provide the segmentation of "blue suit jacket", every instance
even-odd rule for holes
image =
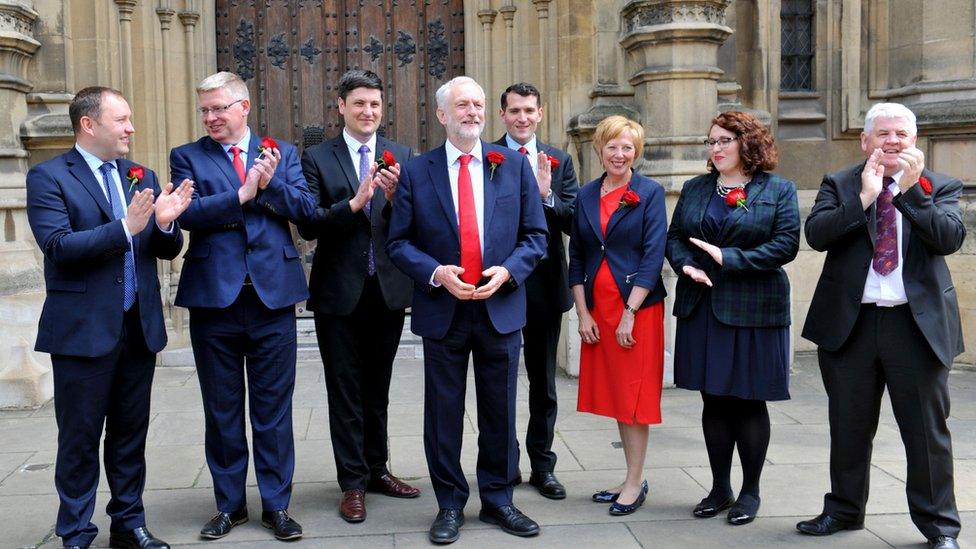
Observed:
[[[118,345],[122,334],[123,312],[123,257],[129,246],[121,221],[115,219],[100,184],[79,152],[73,148],[66,153],[33,167],[27,174],[27,214],[34,237],[43,254],[46,297],[40,319],[35,351],[81,357],[97,357],[106,355]],[[176,222],[171,234],[161,233],[152,217],[146,228],[131,239],[136,267],[139,311],[147,348],[154,353],[160,351],[167,342],[162,312],[156,259],[173,259],[182,249],[182,235]],[[126,159],[118,159],[117,164],[127,204],[132,195],[125,175],[134,164]],[[138,188],[152,188],[157,195],[160,190],[156,175],[145,167],[145,176]]]
[[[268,308],[275,309],[291,305],[309,297],[304,271],[289,228],[289,222],[306,222],[314,219],[316,205],[305,181],[295,147],[278,140],[282,158],[267,188],[242,206],[238,200],[239,179],[221,145],[207,136],[197,141],[172,149],[170,156],[171,178],[176,184],[188,177],[195,182],[193,200],[180,219],[183,228],[190,231],[190,243],[187,251],[175,303],[179,306],[221,308],[231,305],[238,295],[248,274],[259,297]],[[250,169],[259,152],[259,139],[252,129],[246,169]]]
[[[415,289],[412,304],[411,330],[419,336],[435,339],[443,338],[451,325],[457,299],[446,290],[429,284],[433,272],[440,265],[460,265],[460,249],[457,214],[454,208],[445,147],[441,146],[409,161],[402,168],[399,184],[394,200],[386,251],[395,265],[415,281]],[[495,150],[506,157],[490,178],[487,160],[484,165],[483,267],[504,266],[509,272],[512,279],[485,302],[494,329],[503,334],[521,329],[525,323],[525,292],[522,284],[531,273],[546,247],[548,233],[536,182],[529,163],[519,152],[482,142],[483,155]]]
[[[655,181],[634,172],[629,188],[640,196],[640,202],[636,206],[616,211],[611,217],[604,237],[600,221],[600,187],[605,174],[584,186],[578,194],[569,248],[569,286],[584,285],[587,307],[593,308],[593,284],[596,273],[605,257],[623,301],[627,300],[634,285],[651,290],[640,307],[645,307],[663,300],[666,294],[661,275],[664,259],[664,249],[667,227],[667,217],[663,187]]]

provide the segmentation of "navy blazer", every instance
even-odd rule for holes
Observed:
[[[180,218],[183,228],[190,231],[190,243],[186,253],[175,304],[184,307],[225,308],[235,301],[245,280],[245,275],[249,275],[257,294],[267,307],[274,309],[292,305],[307,298],[308,293],[304,270],[290,232],[289,221],[297,223],[314,219],[317,206],[306,184],[295,147],[279,140],[279,150],[282,157],[268,186],[243,206],[239,203],[238,190],[241,184],[230,160],[220,144],[208,136],[173,149],[170,155],[171,179],[176,185],[186,177],[195,182],[192,202]],[[252,129],[246,169],[250,169],[259,152],[260,139]]]
[[[444,288],[430,286],[429,281],[438,265],[460,265],[460,246],[457,214],[454,206],[447,164],[446,150],[443,145],[404,164],[394,201],[386,250],[393,263],[415,282],[412,305],[411,328],[414,333],[425,338],[440,339],[445,336],[452,322],[457,299]],[[485,302],[494,329],[504,335],[524,327],[526,306],[524,282],[544,252],[548,233],[535,177],[528,161],[519,153],[508,148],[482,142],[483,155],[493,151],[503,154],[505,158],[491,177],[488,162],[483,163],[484,174],[483,267],[504,266],[512,278]]]
[[[97,357],[106,355],[116,347],[121,339],[123,319],[123,286],[124,254],[130,247],[121,221],[116,220],[99,182],[79,152],[74,149],[31,168],[26,177],[28,219],[35,239],[43,254],[46,297],[39,323],[35,351],[79,357]],[[176,258],[182,248],[182,234],[175,221],[171,234],[161,232],[152,216],[146,228],[131,238],[137,278],[139,314],[147,347],[153,354],[163,349],[167,340],[162,311],[156,260]],[[135,163],[121,158],[116,161],[127,204],[133,195],[124,176]],[[145,176],[137,188],[152,188],[158,196],[160,189],[155,173],[145,167]]]
[[[593,308],[593,284],[596,273],[605,257],[623,301],[627,300],[634,286],[639,286],[650,290],[640,308],[646,307],[665,299],[666,292],[661,276],[664,259],[664,249],[667,227],[667,218],[663,186],[655,181],[634,171],[629,186],[640,198],[639,205],[614,211],[608,224],[605,238],[600,223],[600,188],[606,174],[586,184],[580,191],[576,201],[575,216],[569,246],[569,286],[584,285],[587,308]]]
[[[684,318],[691,314],[707,287],[692,280],[682,272],[686,264],[705,270],[712,282],[712,309],[717,319],[726,324],[745,327],[774,327],[790,325],[790,283],[782,266],[792,261],[798,253],[800,224],[795,183],[774,174],[759,171],[745,187],[747,209],[737,207],[729,215],[716,242],[709,242],[723,249],[723,265],[719,266],[703,251],[687,240],[692,237],[704,240],[701,227],[710,200],[715,194],[717,173],[704,174],[685,182],[673,213],[667,241],[667,258],[678,277],[673,315]]]

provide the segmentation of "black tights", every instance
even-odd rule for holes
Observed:
[[[738,446],[738,451],[743,470],[743,483],[740,493],[759,497],[759,482],[770,438],[770,422],[766,402],[759,400],[747,400],[732,396],[718,396],[702,392],[703,405],[702,422],[707,451],[713,477],[713,484],[710,496],[723,499],[732,494],[730,472],[734,448]]]

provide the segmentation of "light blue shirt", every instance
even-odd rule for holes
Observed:
[[[532,138],[524,145],[517,142],[506,132],[505,136],[506,144],[510,149],[517,151],[520,147],[524,147],[528,151],[526,155],[532,169],[533,175],[538,174],[538,152],[537,137],[533,134]],[[543,206],[554,207],[554,197],[550,186],[550,192],[547,198],[542,199]]]
[[[230,152],[230,148],[234,146],[238,147],[240,150],[240,156],[245,167],[245,171],[248,162],[247,158],[249,147],[251,133],[249,127],[247,127],[245,133],[240,141],[234,144],[221,144],[221,146],[232,163],[234,154]]]

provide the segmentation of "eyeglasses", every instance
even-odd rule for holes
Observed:
[[[712,148],[717,144],[720,150],[726,149],[732,142],[737,140],[737,137],[723,137],[716,140],[714,139],[708,139],[706,138],[703,142],[704,146],[708,149]]]
[[[231,106],[244,100],[243,98],[234,101],[228,104],[223,106],[211,107],[202,107],[198,109],[199,113],[203,116],[212,113],[215,115],[219,115],[227,111]]]

